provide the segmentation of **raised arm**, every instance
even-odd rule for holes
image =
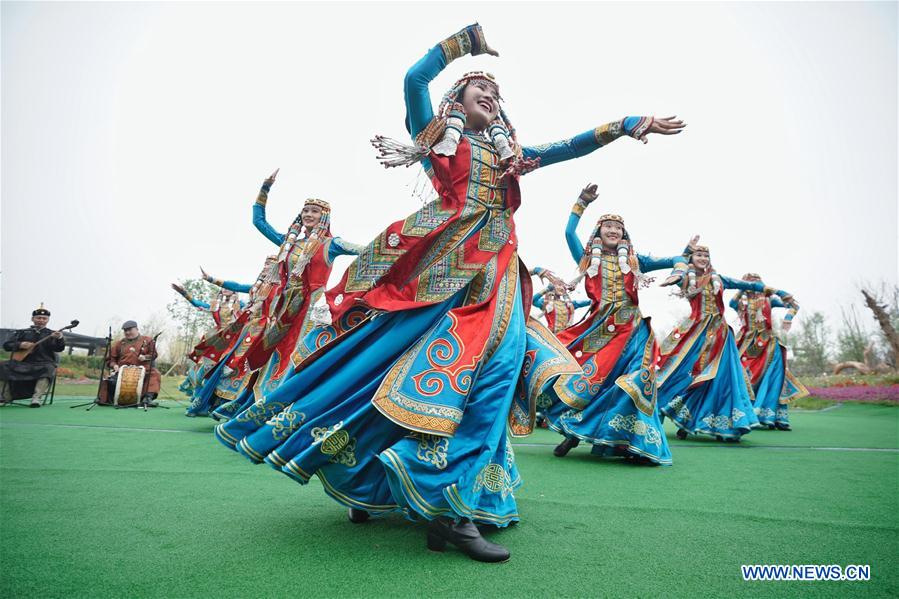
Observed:
[[[434,115],[428,85],[452,61],[468,54],[474,56],[488,52],[493,53],[487,44],[481,27],[476,23],[467,27],[433,47],[407,71],[404,82],[404,92],[406,107],[406,128],[414,139],[430,122]]]
[[[646,136],[650,133],[657,133],[669,135],[679,133],[686,124],[674,117],[664,118],[629,116],[617,121],[608,123],[565,140],[534,146],[522,147],[524,158],[534,159],[539,158],[541,167],[576,158],[583,157],[621,137],[628,136],[646,142]]]
[[[252,221],[254,226],[268,239],[276,245],[280,246],[283,242],[285,236],[274,229],[268,222],[266,218],[266,207],[268,195],[275,180],[278,170],[276,170],[271,176],[264,181],[253,207],[253,216]]]
[[[578,199],[572,208],[565,231],[565,238],[571,255],[575,262],[579,263],[583,255],[585,246],[579,239],[576,230],[582,215],[586,209],[598,196],[598,186],[589,182],[580,193]]]
[[[189,291],[179,284],[172,284],[171,287],[175,291],[194,306],[202,310],[209,310],[210,306],[209,304],[193,297]]]

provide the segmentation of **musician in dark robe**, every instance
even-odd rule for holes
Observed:
[[[32,350],[22,361],[11,360],[0,364],[0,406],[31,394],[30,408],[39,408],[43,397],[49,390],[56,371],[57,358],[56,354],[65,348],[65,342],[62,333],[45,328],[49,321],[50,312],[42,305],[32,312],[32,326],[26,329],[17,330],[12,337],[3,343],[3,349],[10,352]]]
[[[161,373],[152,366],[158,355],[154,338],[145,335],[141,335],[137,323],[130,319],[123,324],[123,337],[112,344],[108,365],[112,372],[109,385],[101,385],[99,403],[110,403],[109,398],[114,393],[116,376],[121,366],[143,366],[145,370],[141,399],[153,408],[157,405],[155,401],[160,390],[161,380]]]

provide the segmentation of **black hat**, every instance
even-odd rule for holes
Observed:
[[[137,328],[138,326],[137,322],[136,322],[132,320],[127,320],[129,321],[124,322],[122,326],[122,330],[126,330],[132,328]]]
[[[50,316],[50,311],[46,309],[42,302],[39,307],[32,311],[32,316]]]

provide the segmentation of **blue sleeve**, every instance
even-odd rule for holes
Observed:
[[[190,298],[190,303],[194,306],[200,309],[209,310],[210,308],[210,304],[200,300],[194,298]]]
[[[576,158],[585,156],[609,143],[622,134],[629,134],[641,121],[642,117],[626,117],[622,122],[622,131],[618,134],[610,134],[608,126],[601,127],[587,131],[568,139],[535,146],[522,147],[523,156],[530,159],[539,158],[541,167]]]
[[[667,257],[656,257],[638,254],[637,257],[641,272],[645,273],[665,269],[670,269],[675,267],[677,263],[685,264],[685,260],[682,255]]]
[[[589,306],[592,304],[592,300],[575,300],[573,303],[574,307],[577,309]]]
[[[785,308],[787,307],[780,297],[775,295],[769,298],[772,308]]]
[[[534,295],[533,300],[533,305],[542,310],[544,307],[544,296],[546,291],[544,290]]]
[[[446,66],[446,60],[441,47],[436,45],[407,71],[404,81],[404,93],[406,108],[406,127],[413,138],[424,129],[433,118],[433,108],[429,92],[428,85]]]
[[[736,279],[729,277],[719,275],[721,279],[724,289],[739,289],[745,291],[753,291],[761,293],[765,292],[765,287],[762,282],[752,281],[745,281],[741,279]]]
[[[336,257],[344,255],[359,255],[364,248],[363,246],[359,246],[348,242],[340,238],[336,237],[332,239],[328,249],[328,262],[332,264]]]
[[[241,284],[233,281],[222,281],[221,287],[225,289],[234,292],[238,292],[247,293],[251,290],[252,285]]]
[[[576,230],[580,220],[580,215],[574,212],[571,212],[565,231],[565,237],[570,252],[575,262],[579,263],[584,253],[584,246],[578,238]]]
[[[246,306],[246,302],[239,300],[239,304],[241,309],[244,309]]]
[[[266,210],[264,205],[257,203],[253,205],[253,225],[268,239],[273,243],[279,246],[283,243],[285,235],[277,232],[266,220]]]
[[[731,298],[728,305],[734,310],[738,312],[739,308],[738,296],[733,296],[735,297]]]

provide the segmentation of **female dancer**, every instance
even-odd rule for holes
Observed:
[[[592,444],[592,453],[596,455],[618,455],[644,464],[671,465],[671,456],[656,408],[655,360],[659,351],[649,321],[640,313],[638,289],[650,282],[643,274],[684,263],[683,257],[654,258],[636,253],[622,218],[611,213],[600,217],[587,243],[582,245],[575,230],[584,211],[597,197],[597,185],[589,184],[581,193],[570,215],[565,235],[570,252],[576,262],[592,305],[586,318],[557,335],[583,368],[584,378],[573,382],[575,389],[587,388],[591,403],[579,411],[559,401],[545,410],[548,426],[566,438],[553,450],[556,456],[563,457],[583,439]]]
[[[753,411],[753,391],[740,360],[733,332],[724,319],[723,290],[738,289],[788,297],[786,292],[771,289],[758,282],[741,281],[717,274],[711,264],[707,246],[696,246],[689,255],[689,265],[686,272],[669,278],[664,284],[680,283],[683,295],[691,303],[691,315],[671,331],[662,344],[658,376],[660,410],[678,426],[677,437],[683,439],[689,434],[705,434],[714,436],[720,441],[737,442],[759,422]]]
[[[737,311],[741,321],[741,328],[736,340],[743,366],[748,370],[755,398],[754,412],[760,423],[768,428],[787,431],[791,430],[788,413],[789,403],[795,399],[809,395],[807,389],[787,368],[786,347],[776,335],[773,328],[772,308],[789,308],[784,318],[782,329],[788,332],[799,307],[795,299],[785,301],[776,296],[767,296],[763,293],[739,291],[729,302],[730,307]],[[742,280],[760,282],[762,277],[755,273],[747,273]]]
[[[476,561],[506,561],[509,551],[482,538],[473,520],[503,527],[519,519],[513,492],[521,483],[507,431],[527,435],[533,426],[535,396],[580,370],[545,327],[526,317],[531,293],[527,270],[519,265],[513,213],[520,203],[518,176],[527,170],[584,155],[626,134],[641,139],[651,132],[676,134],[684,125],[676,120],[629,117],[565,141],[536,148],[521,148],[500,104],[498,85],[483,72],[465,74],[444,97],[435,117],[427,86],[449,62],[466,54],[497,54],[485,42],[480,26],[474,24],[434,47],[406,74],[407,127],[417,142],[413,148],[379,137],[375,139],[386,165],[403,165],[422,160],[439,197],[404,220],[392,224],[364,249],[328,296],[334,323],[320,332],[334,338],[302,362],[296,374],[263,400],[265,409],[249,421],[232,420],[215,428],[218,439],[255,462],[265,462],[304,484],[315,473],[330,496],[350,507],[350,521],[363,522],[373,513],[400,511],[410,518],[428,520],[428,548],[441,551],[451,542]]]
[[[570,297],[568,288],[555,273],[536,266],[529,274],[538,276],[542,279],[547,278],[551,281],[544,289],[534,295],[533,300],[533,305],[541,310],[549,328],[553,333],[557,334],[572,324],[576,310],[591,305],[591,300],[575,300]]]
[[[225,289],[220,290],[217,297],[209,303],[196,299],[182,286],[178,284],[171,284],[172,288],[196,308],[202,311],[209,312],[215,324],[215,329],[229,326],[235,319],[244,305],[235,292]],[[185,380],[180,384],[179,389],[193,400],[196,393],[201,389],[206,375],[215,366],[216,362],[202,355],[197,362],[192,363],[188,370]]]

